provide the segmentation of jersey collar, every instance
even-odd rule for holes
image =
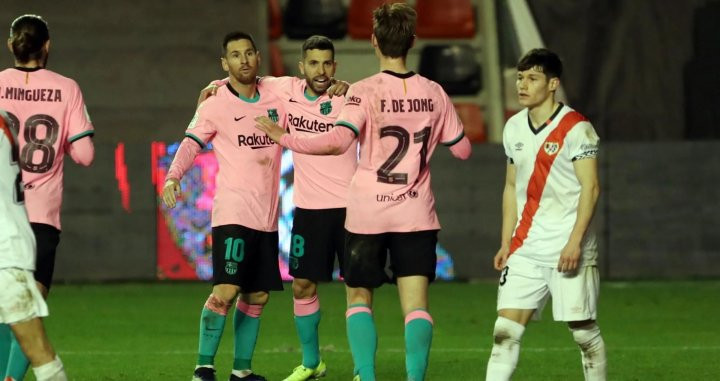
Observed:
[[[416,74],[414,71],[410,71],[406,73],[397,73],[390,70],[383,70],[382,72],[399,78],[406,79],[411,77],[415,75]]]
[[[541,125],[537,128],[537,129],[533,127],[532,121],[531,121],[529,112],[528,110],[527,119],[528,125],[531,131],[536,135],[538,134],[554,121],[554,120],[560,112],[564,107],[564,105],[562,102],[558,102],[559,106],[551,116]]]

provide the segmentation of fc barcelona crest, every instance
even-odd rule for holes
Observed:
[[[544,150],[547,154],[551,156],[556,154],[559,150],[559,144],[556,142],[545,142],[544,146]]]
[[[268,116],[273,122],[277,123],[279,119],[277,109],[272,108],[274,109],[268,109]]]
[[[227,261],[225,267],[225,272],[229,275],[233,275],[237,273],[238,267],[237,263]]]
[[[320,111],[322,115],[328,115],[332,110],[332,105],[331,101],[327,101],[320,104]]]

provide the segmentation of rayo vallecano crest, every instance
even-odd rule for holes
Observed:
[[[545,142],[544,146],[544,150],[547,154],[551,156],[556,154],[559,150],[559,143],[555,142]]]

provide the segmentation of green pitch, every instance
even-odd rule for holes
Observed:
[[[189,380],[195,363],[200,310],[211,289],[208,284],[181,283],[173,284],[54,285],[50,301],[51,316],[46,321],[50,337],[62,357],[71,380]],[[667,380],[716,379],[720,354],[720,329],[716,323],[720,310],[720,281],[673,282],[605,283],[602,287],[599,322],[608,348],[610,380]],[[495,317],[495,282],[478,284],[438,283],[431,288],[431,312],[436,321],[428,380],[483,380],[492,340],[491,333]],[[544,320],[531,324],[524,338],[520,361],[514,380],[582,380],[580,355],[566,327],[552,321],[547,307]],[[287,284],[285,292],[273,294],[264,313],[253,368],[271,380],[282,380],[301,360],[293,321],[291,293]],[[323,314],[320,335],[322,355],[328,366],[327,380],[351,380],[352,363],[345,334],[344,291],[340,284],[320,286],[320,300]],[[404,375],[403,322],[394,286],[384,286],[377,292],[374,311],[379,337],[378,380],[402,380]],[[232,318],[228,322],[216,362],[219,380],[227,380],[232,362]]]

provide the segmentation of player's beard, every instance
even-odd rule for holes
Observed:
[[[242,73],[241,69],[238,69],[235,73],[234,75],[237,81],[242,84],[245,85],[249,85],[256,81],[257,71],[252,69],[246,74]]]
[[[321,95],[325,93],[330,86],[331,85],[330,80],[330,78],[326,76],[317,76],[313,78],[306,78],[306,80],[307,86],[311,88],[316,94]],[[326,82],[322,84],[316,83],[314,80],[319,78],[325,78]]]

